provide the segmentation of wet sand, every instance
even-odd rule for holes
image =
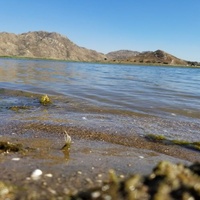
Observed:
[[[134,135],[126,137],[110,133],[102,132],[82,127],[62,126],[38,123],[25,123],[13,122],[1,126],[0,130],[1,136],[1,141],[8,141],[14,144],[17,143],[22,144],[24,151],[20,152],[1,152],[0,157],[0,177],[3,182],[18,188],[15,192],[8,194],[8,196],[13,194],[13,200],[16,196],[22,199],[66,199],[66,196],[95,187],[101,186],[103,182],[108,181],[108,170],[114,169],[121,179],[126,178],[132,174],[149,174],[158,162],[165,160],[175,163],[191,164],[191,162],[199,161],[199,152],[194,150],[174,145],[167,145],[153,141],[149,141],[145,138]],[[73,142],[69,151],[62,151],[61,148],[65,144],[64,137],[64,130],[72,137]],[[38,180],[32,180],[31,173],[36,169],[40,169],[43,173]]]
[[[161,161],[165,160],[174,163],[181,163],[188,165],[200,160],[199,151],[194,149],[161,141],[156,141],[145,137],[145,133],[166,133],[169,137],[172,135],[185,137],[188,131],[192,131],[190,134],[192,139],[196,137],[200,126],[199,123],[184,121],[160,119],[155,117],[143,115],[134,115],[127,113],[127,116],[121,116],[120,111],[106,112],[106,108],[102,109],[90,107],[86,107],[85,104],[72,102],[70,99],[63,98],[56,96],[52,97],[53,103],[48,106],[41,106],[38,99],[42,95],[16,91],[0,90],[2,100],[0,110],[1,117],[0,126],[0,142],[8,142],[15,145],[21,144],[22,150],[15,152],[3,149],[0,150],[0,198],[5,199],[70,199],[69,196],[74,195],[78,192],[101,186],[109,180],[109,171],[113,169],[121,181],[134,174],[138,174],[145,175],[151,173],[153,168]],[[72,140],[70,150],[61,150],[65,143],[64,136],[65,131],[71,136]],[[32,177],[32,173],[39,168],[41,174],[37,180]]]

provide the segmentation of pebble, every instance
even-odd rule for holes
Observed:
[[[96,192],[91,193],[92,198],[95,198],[93,199],[100,197],[101,195],[102,194],[98,191],[94,191]]]
[[[98,177],[101,178],[102,176],[102,174],[98,174]]]
[[[125,178],[125,177],[122,173],[119,177],[123,179]]]
[[[42,174],[43,172],[39,169],[37,169],[33,171],[31,175],[31,178],[34,180],[38,180]]]
[[[112,197],[109,195],[104,195],[106,194],[102,195],[103,199],[106,200],[112,200]]]
[[[91,179],[90,178],[86,178],[85,181],[90,184],[92,185],[93,183]]]
[[[110,186],[108,185],[104,185],[102,188],[103,193],[104,192],[110,189]]]
[[[19,158],[15,157],[17,158],[13,158],[10,160],[15,161],[19,161],[21,159]]]
[[[48,188],[48,191],[53,194],[56,195],[57,192],[51,188]]]
[[[144,159],[144,156],[139,156],[139,158]]]
[[[54,176],[53,175],[49,173],[50,174],[45,174],[45,176],[50,178]]]

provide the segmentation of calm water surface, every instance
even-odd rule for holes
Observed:
[[[200,106],[200,69],[196,68],[169,67],[157,66],[144,66],[122,65],[83,63],[51,61],[30,60],[0,59],[0,88],[2,88],[14,91],[18,90],[27,91],[33,93],[45,93],[62,97],[62,101],[57,102],[57,109],[60,104],[60,115],[56,115],[56,109],[51,113],[53,118],[60,119],[67,115],[61,115],[65,108],[63,108],[65,102],[69,100],[72,110],[77,112],[71,112],[71,118],[80,123],[88,118],[90,126],[103,126],[107,127],[114,126],[123,129],[124,127],[130,131],[134,130],[139,134],[151,133],[152,132],[160,134],[173,134],[179,137],[200,138],[199,134]],[[2,98],[1,108],[5,103],[5,98]],[[1,115],[5,114],[2,109]]]

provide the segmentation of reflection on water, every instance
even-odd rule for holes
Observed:
[[[4,81],[10,83],[14,83],[16,84],[21,83],[26,85],[39,86],[45,86],[42,84],[61,82],[66,82],[68,78],[69,80],[74,78],[72,77],[76,77],[79,76],[78,72],[73,71],[73,68],[69,70],[66,69],[66,62],[63,66],[63,63],[59,62],[38,61],[28,60],[14,60],[4,59],[6,60],[1,60],[0,65],[0,75],[1,81]],[[67,79],[65,76],[63,75],[67,75]]]

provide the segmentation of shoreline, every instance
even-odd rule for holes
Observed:
[[[36,138],[37,137],[43,136],[44,133],[46,137],[63,137],[63,144],[64,142],[64,132],[66,131],[71,137],[76,139],[81,140],[100,142],[104,142],[108,144],[115,145],[120,145],[123,147],[147,150],[153,151],[159,153],[176,158],[186,160],[190,162],[197,162],[199,158],[199,150],[185,147],[177,144],[169,144],[169,142],[162,142],[162,140],[157,140],[147,136],[148,137],[141,136],[134,134],[127,136],[119,133],[115,134],[114,132],[106,131],[101,131],[97,129],[92,128],[74,126],[69,126],[49,124],[36,122],[32,123],[28,122],[22,122],[20,123],[11,123],[6,125],[6,127],[1,127],[2,133],[1,131],[1,136],[8,136],[13,134],[14,136],[23,137],[24,133],[28,139],[32,137],[31,134],[37,134]],[[8,135],[4,132],[8,131]],[[7,129],[8,126],[9,132]]]
[[[88,63],[93,64],[91,63],[100,64],[123,65],[143,66],[147,66],[164,67],[174,67],[193,68],[200,68],[200,66],[199,65],[195,66],[191,65],[174,65],[158,63],[141,63],[139,62],[135,63],[131,62],[113,61],[107,62],[109,61],[82,61],[70,60],[66,60],[51,58],[47,58],[31,57],[27,57],[9,56],[0,56],[0,59],[9,59],[26,60],[38,60],[47,61],[64,62],[71,62],[84,63]]]
[[[127,140],[123,138],[124,136],[109,134],[81,127],[72,127],[42,124],[42,123],[11,123],[1,126],[1,141],[7,141],[13,144],[21,144],[24,150],[20,152],[0,152],[0,165],[1,169],[0,176],[0,182],[19,188],[26,188],[20,192],[17,189],[17,195],[22,195],[25,199],[30,195],[36,195],[34,199],[40,199],[45,192],[46,199],[60,196],[62,197],[76,194],[81,191],[85,191],[95,187],[101,187],[103,183],[109,181],[109,172],[112,168],[119,177],[119,180],[123,180],[133,174],[145,175],[151,172],[154,167],[161,161],[165,160],[176,164],[180,163],[188,165],[199,160],[199,152],[174,145],[168,145],[149,141],[142,137],[137,136],[133,136]],[[69,151],[62,151],[61,149],[64,144],[64,131],[71,135],[73,142]],[[42,170],[43,174],[40,179],[36,181],[31,178],[31,173],[37,169]]]

